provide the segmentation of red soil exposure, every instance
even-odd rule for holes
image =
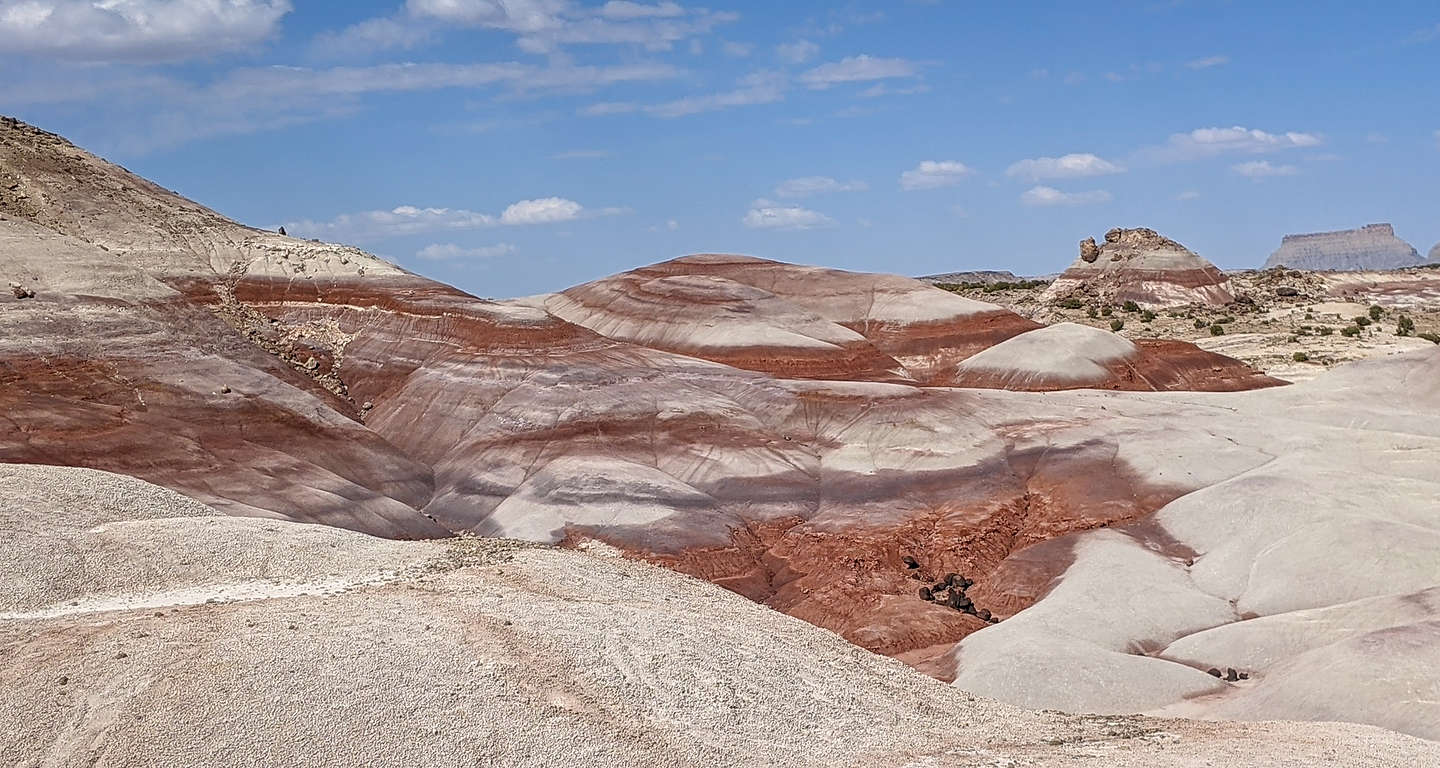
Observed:
[[[566,543],[599,537],[637,556],[711,581],[781,611],[830,630],[867,649],[897,658],[939,678],[953,679],[955,669],[942,659],[967,635],[987,625],[978,618],[921,598],[918,591],[956,572],[976,582],[967,592],[977,605],[1002,619],[1023,610],[1044,594],[1070,562],[1069,533],[1139,520],[1185,492],[1180,489],[1152,486],[1107,462],[1082,453],[1069,457],[1029,452],[1012,456],[1009,469],[1017,482],[1010,492],[978,505],[943,505],[907,511],[895,524],[882,527],[855,526],[842,528],[794,519],[751,522],[733,531],[730,546],[694,548],[675,555],[636,551],[613,532],[603,536],[575,527],[567,529]],[[920,565],[910,570],[903,560],[908,555]]]

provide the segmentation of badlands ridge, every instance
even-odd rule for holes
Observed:
[[[43,765],[203,762],[262,748],[273,760],[339,765],[370,761],[634,764],[725,762],[1110,765],[1413,765],[1440,758],[1436,744],[1363,726],[1440,739],[1440,513],[1440,353],[1428,350],[1346,367],[1294,386],[1182,341],[1126,339],[1078,324],[1050,326],[913,281],[720,255],[689,256],[525,301],[482,301],[356,250],[248,229],[19,121],[0,122],[0,281],[0,431],[9,593],[0,596],[0,715],[23,726],[0,737],[0,760]],[[1099,262],[1143,258],[1151,291],[1177,285],[1222,302],[1225,284],[1151,231],[1127,229],[1097,248]],[[1198,718],[1347,721],[1356,725],[1205,723],[1120,716],[1138,712]]]

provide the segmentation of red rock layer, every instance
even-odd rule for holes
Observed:
[[[1111,361],[1105,365],[1106,376],[1079,381],[1061,377],[1019,378],[1002,371],[966,370],[957,372],[951,380],[950,386],[1025,391],[1054,391],[1070,389],[1098,389],[1122,391],[1198,391],[1219,392],[1242,391],[1283,385],[1287,382],[1260,373],[1238,360],[1203,350],[1191,343],[1177,340],[1141,339],[1133,341],[1140,353],[1132,359]]]

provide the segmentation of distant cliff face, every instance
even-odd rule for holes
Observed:
[[[1284,236],[1281,246],[1267,260],[1265,268],[1280,266],[1311,270],[1356,270],[1393,269],[1411,266],[1421,263],[1420,255],[1414,247],[1396,237],[1391,224],[1372,224],[1356,229]]]
[[[1438,243],[1431,248],[1428,254],[1428,262],[1431,263],[1440,264],[1440,243]]]

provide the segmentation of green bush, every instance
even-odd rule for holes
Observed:
[[[1110,317],[1113,313],[1113,307],[1107,306],[1101,309],[1101,316]]]
[[[1092,306],[1087,309],[1087,316],[1090,318],[1097,318],[1099,315],[1097,308]]]
[[[1397,320],[1396,336],[1410,336],[1414,334],[1415,330],[1415,324],[1412,319],[1405,315],[1400,315]]]
[[[1369,317],[1373,320],[1379,320],[1384,312],[1383,308],[1378,305],[1372,305],[1368,311]]]
[[[1156,319],[1156,315],[1153,311],[1147,310],[1141,311],[1141,318],[1142,322],[1149,323]]]
[[[1196,318],[1193,322],[1196,329],[1204,328],[1208,323],[1204,319],[1200,318]]]
[[[1216,320],[1215,323],[1220,324],[1229,324],[1235,322],[1235,317],[1227,315]]]
[[[1295,362],[1300,363],[1308,362],[1309,358],[1308,354],[1302,351],[1297,351],[1292,356],[1292,358]]]
[[[1369,317],[1362,315],[1354,318],[1353,321],[1355,325],[1362,328],[1370,325],[1372,321]]]
[[[1132,313],[1140,311],[1140,308],[1137,303],[1132,300],[1128,300],[1124,302],[1123,307],[1122,307],[1124,311]]]
[[[1212,336],[1220,336],[1225,335],[1225,327],[1217,322],[1210,326],[1209,331]]]
[[[1330,326],[1319,326],[1315,329],[1317,333],[1322,336],[1326,336],[1333,335],[1334,331],[1334,328]]]
[[[1344,336],[1353,338],[1359,336],[1361,332],[1361,327],[1357,325],[1353,325],[1342,329],[1341,332]]]
[[[1125,325],[1125,321],[1117,318],[1111,321],[1110,325],[1111,331],[1117,332],[1123,329]]]
[[[1430,341],[1435,344],[1440,345],[1440,333],[1428,332],[1417,333],[1418,337]]]
[[[1057,303],[1059,307],[1067,309],[1080,309],[1084,304],[1079,298],[1067,298]]]

